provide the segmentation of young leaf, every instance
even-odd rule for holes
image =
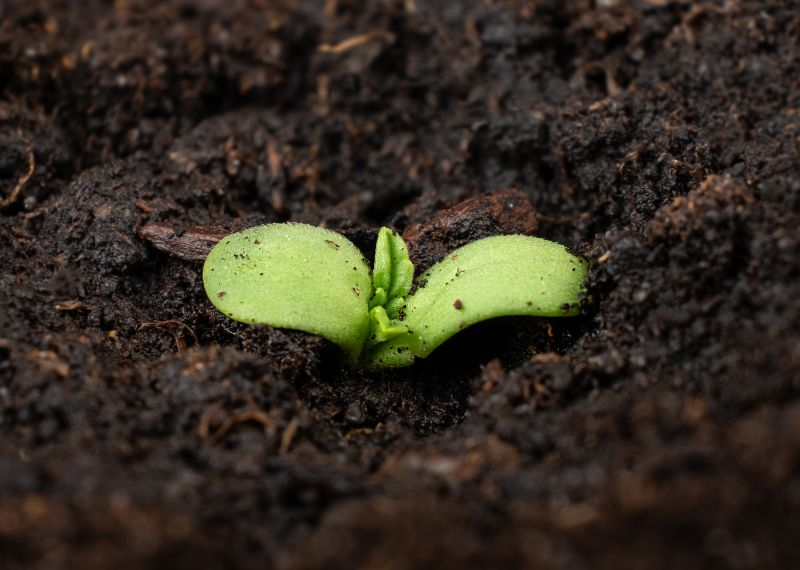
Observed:
[[[577,315],[589,266],[586,261],[569,253],[563,245],[533,237],[514,235],[491,237],[479,240],[456,250],[419,277],[419,289],[406,300],[405,321],[409,331],[373,348],[367,359],[368,365],[378,368],[405,366],[411,364],[416,357],[425,357],[453,335],[471,325],[494,317],[520,315],[551,317]]]
[[[405,305],[405,297],[412,286],[414,267],[409,258],[406,246],[401,236],[382,226],[377,239],[373,277],[374,295],[369,304],[372,323],[367,345],[371,347],[407,332],[407,326],[398,319],[401,310]]]
[[[226,237],[215,246],[206,259],[203,270],[204,287],[209,298],[217,309],[233,319],[247,323],[265,323],[272,326],[300,330],[321,336],[341,346],[353,362],[358,359],[371,326],[368,307],[373,292],[369,268],[358,248],[338,233],[304,224],[271,224],[247,229]]]
[[[411,288],[414,272],[414,268],[409,258],[405,243],[401,237],[388,228],[382,227],[379,233],[376,246],[373,282],[375,290],[383,289],[386,293],[388,300],[398,297],[405,297]]]
[[[392,232],[385,227],[380,230],[388,234],[392,253],[392,279],[388,297],[390,301],[396,298],[406,297],[411,289],[414,275],[414,266],[410,260],[405,242],[400,235]]]
[[[372,335],[370,339],[370,344],[377,344],[400,335],[407,333],[408,328],[400,321],[390,319],[384,307],[380,306],[376,306],[369,312],[373,320]]]

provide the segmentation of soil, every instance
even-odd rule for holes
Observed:
[[[415,0],[354,1],[10,0],[0,5],[0,565],[3,569],[98,568],[796,568],[800,565],[800,3],[794,1],[566,0],[468,2]],[[203,294],[197,251],[165,246],[171,235],[208,237],[260,223],[288,220],[318,224],[343,232],[368,254],[382,224],[412,236],[417,264],[429,264],[448,249],[484,235],[523,231],[561,242],[590,259],[593,303],[582,317],[561,320],[501,319],[470,328],[423,362],[404,370],[370,373],[348,370],[334,346],[299,332],[238,325],[215,312]]]

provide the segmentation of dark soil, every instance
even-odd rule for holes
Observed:
[[[792,1],[577,0],[484,2],[378,1],[6,0],[0,11],[0,568],[99,568],[798,568],[800,562],[800,3]],[[383,373],[352,372],[343,365],[335,346],[301,333],[238,325],[215,312],[203,294],[199,264],[146,233],[167,226],[179,236],[212,226],[228,230],[286,219],[339,229],[369,254],[382,223],[406,233],[421,266],[461,243],[489,234],[524,230],[565,244],[590,259],[593,306],[584,317],[563,320],[503,319],[474,327],[413,368]]]

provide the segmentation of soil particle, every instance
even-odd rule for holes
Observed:
[[[212,247],[228,234],[223,228],[212,226],[193,226],[186,228],[177,228],[168,224],[150,223],[141,227],[137,233],[140,238],[150,243],[158,250],[186,261],[202,263],[208,255]],[[254,243],[259,243],[257,239]]]
[[[414,224],[406,228],[402,236],[407,243],[410,257],[417,272],[421,273],[455,249],[471,241],[485,237],[504,234],[519,234],[534,235],[539,227],[536,214],[527,196],[517,189],[505,189],[492,194],[471,198],[440,212],[423,224]]]

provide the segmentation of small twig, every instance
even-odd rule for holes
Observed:
[[[348,431],[344,436],[348,441],[356,437],[367,436],[373,435],[374,433],[378,432],[383,428],[383,424],[380,421],[374,428],[368,427],[356,428]]]
[[[138,229],[138,236],[153,245],[156,249],[189,262],[202,262],[216,243],[231,232],[216,226],[201,226],[181,227],[164,223],[150,223]]]
[[[62,312],[73,311],[86,308],[85,304],[75,298],[74,299],[55,302],[53,306],[54,310]]]
[[[5,198],[0,201],[0,207],[6,207],[14,203],[27,183],[35,172],[35,157],[33,151],[28,150],[27,158],[28,160],[28,170],[17,182],[11,193]]]
[[[263,426],[265,436],[269,438],[275,434],[277,427],[275,421],[270,418],[265,412],[255,409],[227,417],[219,428],[212,434],[208,438],[208,444],[213,445],[219,441],[231,428],[237,424],[253,421]]]
[[[393,40],[394,36],[391,32],[384,30],[376,30],[367,33],[352,37],[335,44],[322,44],[318,47],[318,51],[325,53],[339,53],[344,52],[375,39],[382,39]]]
[[[267,160],[271,178],[274,182],[282,179],[283,172],[282,165],[283,158],[277,147],[277,145],[273,139],[270,139],[267,146]],[[278,215],[283,216],[285,212],[285,197],[282,183],[273,184],[271,195],[271,200],[273,209]]]
[[[205,442],[209,439],[210,431],[211,426],[215,418],[224,412],[222,406],[219,402],[215,402],[207,407],[202,414],[199,420],[195,431],[198,438]]]
[[[196,334],[190,326],[179,321],[173,320],[166,320],[164,321],[158,321],[143,323],[140,325],[139,330],[146,328],[158,328],[164,330],[166,330],[172,334],[177,346],[178,351],[181,352],[186,348],[183,338],[173,332],[172,328],[176,325],[189,331],[194,341],[195,345],[199,345],[199,340]]]
[[[279,454],[284,455],[288,452],[300,426],[300,423],[297,418],[293,418],[286,427],[282,435],[281,442],[279,450]]]

